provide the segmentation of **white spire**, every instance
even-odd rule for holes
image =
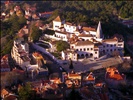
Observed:
[[[103,38],[102,30],[101,26],[101,23],[100,20],[97,28],[96,37],[99,38]]]

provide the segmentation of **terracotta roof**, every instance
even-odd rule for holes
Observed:
[[[77,74],[69,74],[68,77],[81,77],[81,75]]]
[[[103,83],[96,83],[95,86],[98,87],[102,87],[103,85]]]
[[[61,22],[61,20],[59,16],[58,16],[53,20],[56,21]]]
[[[2,89],[1,91],[1,95],[5,95],[4,96],[10,93],[5,89]]]
[[[89,45],[95,45],[90,41],[78,41],[77,43],[76,41],[76,46]]]
[[[31,54],[35,57],[42,57],[42,55],[40,54],[41,53],[35,52]]]
[[[77,36],[79,37],[94,37],[90,34],[81,34],[79,35]]]
[[[103,42],[117,42],[117,39],[104,39]]]
[[[86,80],[90,81],[94,81],[95,80],[95,76],[94,78],[93,73],[90,73],[86,78]]]
[[[91,27],[83,27],[82,29],[85,31],[96,31],[96,29]]]
[[[109,79],[119,80],[123,80],[125,76],[124,74],[122,75],[121,76],[116,68],[107,68],[106,78]]]

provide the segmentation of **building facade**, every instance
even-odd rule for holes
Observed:
[[[113,52],[119,52],[119,55],[123,56],[124,43],[123,39],[118,38],[120,37],[115,37],[107,39],[104,39],[104,37],[101,26],[101,22],[99,21],[97,28],[98,29],[91,27],[86,27],[63,21],[62,22],[59,16],[53,20],[53,30],[55,30],[55,34],[51,36],[47,36],[50,38],[54,40],[60,40],[67,41],[70,45],[70,50],[76,51],[77,53],[77,57],[87,57],[98,58],[102,56],[103,55],[112,55]],[[65,59],[66,56],[69,55],[69,54],[64,53],[67,55],[62,54],[62,58]],[[67,58],[69,58],[68,56]],[[73,55],[74,57],[74,54]]]

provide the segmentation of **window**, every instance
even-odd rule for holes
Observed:
[[[94,53],[97,54],[97,52]]]
[[[116,46],[116,44],[113,45]]]
[[[85,47],[84,50],[85,51],[86,51]]]
[[[78,51],[78,49],[75,50]]]
[[[112,49],[109,50],[112,51]]]
[[[108,43],[107,46],[108,48]]]
[[[58,28],[60,26],[54,26]]]
[[[122,46],[122,44],[118,44],[118,46]]]
[[[106,47],[104,46],[103,46],[104,48]]]
[[[107,51],[108,53],[108,48]]]
[[[82,51],[82,49],[79,50]]]
[[[109,46],[112,47],[112,45]]]
[[[90,49],[93,50],[93,48]]]
[[[116,49],[113,50],[116,51]]]
[[[86,49],[89,51],[89,48]]]

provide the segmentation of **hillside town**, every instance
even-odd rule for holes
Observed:
[[[70,22],[63,18],[59,14],[53,17],[48,23],[44,23],[42,20],[50,19],[53,15],[54,11],[38,12],[38,6],[27,4],[24,8],[13,1],[3,1],[3,6],[9,9],[9,12],[1,12],[1,17],[0,15],[1,22],[13,20],[18,17],[21,18],[25,18],[25,24],[22,24],[22,27],[15,33],[10,33],[11,36],[7,36],[9,39],[8,43],[12,41],[11,47],[9,53],[1,54],[1,68],[0,66],[1,74],[1,100],[61,100],[126,100],[133,100],[133,82],[132,75],[133,71],[132,48],[132,39],[128,40],[124,39],[129,36],[124,37],[124,35],[119,33],[115,33],[111,36],[105,34],[103,30],[102,22],[101,20],[97,21],[96,25],[85,25],[82,23]],[[121,23],[129,28],[133,26],[133,21],[122,21]],[[4,45],[9,45],[4,43],[4,34],[1,40],[1,47],[4,48]],[[126,55],[125,47],[130,53],[130,55]],[[8,8],[12,5],[15,7],[11,9]],[[4,27],[4,24],[1,25]]]

